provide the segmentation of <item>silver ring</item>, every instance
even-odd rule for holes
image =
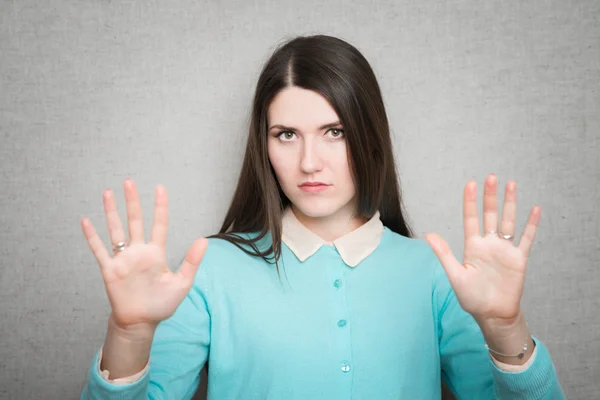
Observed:
[[[500,235],[503,239],[510,240],[514,238],[514,236],[512,235],[504,234],[500,234]]]
[[[118,243],[114,245],[113,250],[116,253],[125,251],[127,247],[127,243],[125,242],[118,242]]]

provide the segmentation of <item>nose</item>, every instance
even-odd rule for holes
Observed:
[[[318,140],[314,140],[313,138],[309,138],[303,142],[303,145],[301,159],[301,163],[300,167],[303,172],[309,174],[317,172],[323,169],[323,160],[321,156],[320,151]]]

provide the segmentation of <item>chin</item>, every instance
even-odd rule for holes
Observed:
[[[341,202],[337,202],[329,200],[321,199],[316,199],[303,199],[299,201],[293,201],[294,206],[303,214],[308,217],[313,218],[321,218],[328,217],[338,212],[344,208],[345,204]]]

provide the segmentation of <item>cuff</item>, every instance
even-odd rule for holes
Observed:
[[[537,350],[537,342],[530,357],[525,364],[521,365],[514,365],[505,363],[498,361],[491,353],[490,356],[495,365],[500,369],[507,372],[522,372],[526,370],[533,362],[536,356]]]
[[[532,335],[537,350],[535,359],[525,370],[518,372],[510,372],[499,369],[490,357],[489,363],[491,366],[497,394],[499,398],[540,399],[552,389],[556,379],[556,373],[548,349],[536,338]]]
[[[100,375],[100,371],[98,367],[100,359],[100,351],[98,351],[95,356],[88,374],[88,383],[81,398],[92,400],[121,400],[144,399],[148,399],[149,370],[147,370],[141,378],[135,382],[115,384],[106,380]]]
[[[109,370],[101,370],[100,367],[103,351],[103,346],[99,352],[97,366],[97,371],[100,376],[105,380],[115,385],[122,385],[135,382],[139,380],[148,370],[150,361],[146,365],[143,370],[133,375],[121,378],[109,379]]]

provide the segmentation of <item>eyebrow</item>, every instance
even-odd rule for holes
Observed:
[[[317,129],[322,130],[335,127],[340,126],[342,125],[340,121],[334,121],[336,122],[329,123],[322,125]],[[285,130],[295,131],[299,130],[296,128],[278,124],[271,126],[269,129],[269,131],[275,128],[277,128]]]

